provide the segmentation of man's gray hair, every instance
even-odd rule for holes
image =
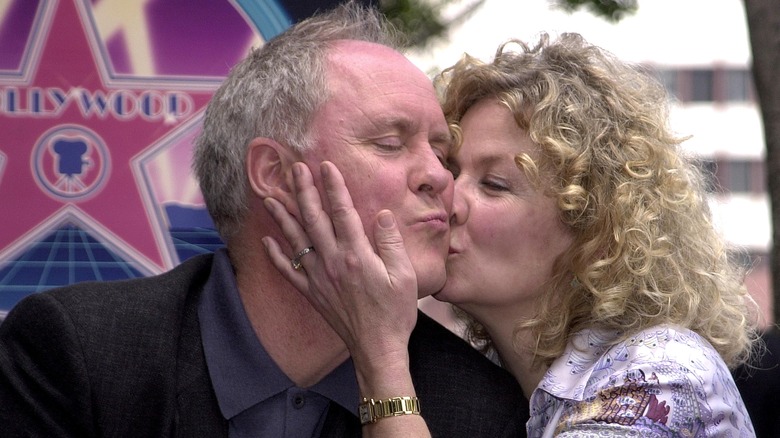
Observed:
[[[222,238],[226,240],[237,232],[248,209],[247,200],[248,179],[246,173],[245,160],[248,143],[255,137],[267,137],[296,150],[310,148],[309,127],[314,112],[329,96],[325,66],[327,48],[336,40],[357,40],[385,45],[397,49],[401,47],[399,35],[377,10],[350,1],[326,12],[318,14],[294,25],[259,48],[252,50],[247,57],[236,65],[212,98],[206,111],[202,131],[196,142],[193,167],[210,214]]]

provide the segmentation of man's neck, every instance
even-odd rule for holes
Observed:
[[[299,387],[309,387],[317,383],[347,359],[349,354],[344,343],[321,316],[298,291],[277,272],[264,256],[244,269],[236,265],[237,280],[241,299],[250,322],[256,335],[263,346],[282,371]]]

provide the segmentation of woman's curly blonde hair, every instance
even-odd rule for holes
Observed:
[[[600,327],[626,335],[660,324],[672,324],[692,329],[708,340],[731,368],[747,360],[755,337],[755,304],[744,287],[744,270],[730,259],[725,242],[713,226],[705,189],[705,181],[697,166],[682,153],[679,146],[682,140],[668,128],[668,97],[662,85],[645,72],[584,41],[580,35],[568,33],[553,41],[545,33],[534,48],[514,39],[500,46],[493,61],[487,64],[467,55],[437,78],[444,111],[458,139],[458,123],[471,106],[484,98],[498,98],[542,151],[537,161],[522,153],[515,158],[516,164],[550,196],[557,200],[561,220],[573,230],[573,244],[556,262],[548,293],[542,293],[537,317],[517,323],[516,332],[530,330],[535,340],[534,351],[537,363],[548,365],[562,353],[571,335],[585,328]],[[490,344],[480,324],[471,320],[468,325],[471,339]],[[542,187],[540,175],[551,175],[552,185]]]

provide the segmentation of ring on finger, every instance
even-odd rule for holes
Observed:
[[[314,251],[314,246],[310,246],[305,248],[299,252],[290,260],[292,265],[293,269],[298,270],[300,270],[302,267],[300,260],[303,256],[309,253]]]

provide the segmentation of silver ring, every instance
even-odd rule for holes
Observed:
[[[310,247],[305,248],[296,254],[291,260],[292,267],[296,270],[300,270],[302,266],[300,259],[305,255],[309,253],[314,251],[314,247],[312,246],[308,246]]]

